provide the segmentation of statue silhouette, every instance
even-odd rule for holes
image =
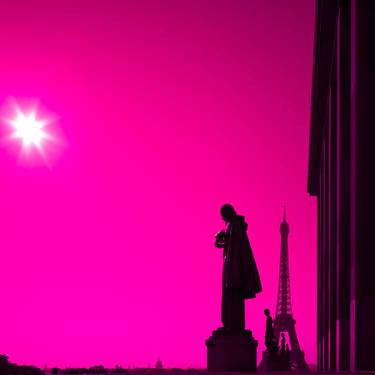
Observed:
[[[275,341],[275,338],[273,328],[273,322],[272,318],[270,314],[270,310],[268,308],[264,310],[264,313],[267,318],[266,319],[266,324],[265,341],[265,345],[267,348],[269,352],[273,352],[277,349],[277,345]]]
[[[252,298],[262,290],[259,275],[246,231],[248,226],[243,216],[238,215],[232,205],[226,204],[222,206],[220,211],[222,218],[227,226],[226,230],[219,232],[216,236],[215,246],[224,249],[223,256],[224,260],[222,280],[222,302],[221,317],[224,329],[234,331],[240,331],[245,329],[245,299]]]
[[[284,354],[286,349],[286,345],[285,347],[286,343],[285,334],[283,333],[281,333],[281,354]]]

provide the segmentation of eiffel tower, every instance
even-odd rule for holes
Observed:
[[[278,295],[276,313],[273,326],[275,338],[279,342],[280,335],[284,332],[288,333],[291,350],[291,359],[292,367],[301,371],[309,371],[304,357],[304,353],[300,348],[299,342],[297,336],[295,327],[296,321],[293,317],[292,310],[290,284],[289,265],[288,244],[289,226],[286,220],[286,209],[284,205],[284,219],[280,226],[281,240],[280,266],[279,271],[279,280]]]

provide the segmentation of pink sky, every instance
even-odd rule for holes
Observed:
[[[247,328],[251,329],[263,349],[264,323],[263,308],[270,307],[274,315],[276,304],[280,243],[279,227],[283,204],[287,204],[287,216],[291,229],[289,245],[293,312],[297,322],[297,333],[309,363],[316,362],[316,204],[306,191],[314,16],[313,0],[273,1],[196,0],[192,1],[77,1],[15,0],[1,3],[0,44],[0,105],[11,95],[17,98],[39,98],[44,108],[56,114],[66,144],[48,169],[34,158],[28,162],[19,162],[10,145],[2,143],[0,150],[0,227],[1,270],[0,351],[16,362],[53,366],[124,365],[153,366],[159,355],[167,367],[206,366],[205,340],[220,324],[221,272],[222,262],[221,251],[213,247],[214,234],[223,227],[219,213],[220,205],[229,201],[248,219],[250,239],[265,290],[258,298],[247,302]]]

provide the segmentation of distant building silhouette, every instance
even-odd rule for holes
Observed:
[[[40,369],[34,366],[20,365],[15,364],[8,361],[8,357],[4,355],[0,355],[0,374],[3,375],[44,375],[44,372]]]
[[[375,337],[375,262],[374,240],[375,194],[375,173],[374,169],[375,147],[375,0],[316,0],[316,21],[311,116],[308,186],[308,193],[317,197],[318,209],[318,350],[318,371],[375,371],[374,343]]]
[[[155,368],[158,369],[163,369],[163,365],[161,360],[160,357],[159,357],[155,365]]]

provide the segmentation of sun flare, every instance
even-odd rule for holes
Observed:
[[[48,122],[38,119],[37,119],[35,111],[26,114],[21,111],[18,111],[16,118],[9,121],[14,128],[13,138],[21,139],[23,146],[26,147],[34,146],[40,148],[43,140],[49,137],[44,128]]]

